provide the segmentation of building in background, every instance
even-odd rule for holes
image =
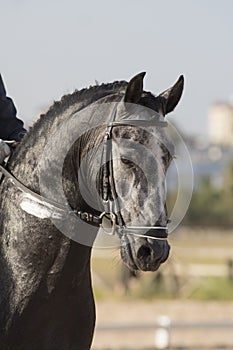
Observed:
[[[188,135],[182,132],[181,134],[189,152],[191,158],[194,176],[194,187],[197,189],[203,181],[203,179],[209,178],[211,183],[216,189],[220,189],[224,188],[226,170],[233,162],[233,98],[232,101],[219,103],[215,103],[209,107],[208,116],[208,133],[207,137],[192,135]],[[167,189],[173,191],[178,185],[178,174],[175,162],[173,162],[167,174]],[[180,161],[179,166],[179,171],[185,174],[184,177],[189,175],[185,173],[186,169],[184,165]],[[176,145],[176,153],[179,159],[179,140],[172,139]]]
[[[212,105],[209,109],[208,118],[208,122],[209,140],[211,144],[222,146],[233,146],[233,101],[226,103],[216,103]]]

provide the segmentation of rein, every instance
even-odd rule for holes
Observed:
[[[30,214],[31,214],[40,218],[63,219],[73,214],[77,215],[80,219],[88,223],[101,225],[101,218],[92,214],[85,212],[74,210],[67,209],[68,207],[51,200],[42,196],[31,190],[22,183],[12,174],[1,165],[0,166],[0,171],[5,177],[9,179],[12,184],[22,192],[22,195],[20,201],[20,207],[25,211]]]

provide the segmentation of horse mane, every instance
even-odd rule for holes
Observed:
[[[128,83],[125,81],[116,81],[112,83],[104,83],[100,85],[90,86],[89,88],[85,88],[80,90],[76,90],[72,93],[62,96],[59,101],[54,101],[53,105],[49,107],[48,111],[45,113],[40,115],[39,117],[29,129],[28,133],[24,136],[23,143],[25,143],[32,133],[36,134],[41,125],[41,123],[46,124],[52,121],[56,117],[60,114],[64,113],[65,111],[75,103],[79,104],[77,111],[92,103],[96,101],[100,98],[110,95],[119,91],[126,88]]]

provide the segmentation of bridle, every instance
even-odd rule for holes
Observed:
[[[119,121],[116,120],[118,103],[116,103],[112,112],[109,123],[107,125],[104,138],[102,158],[101,164],[103,164],[101,175],[102,179],[102,198],[104,209],[100,216],[102,220],[100,226],[104,229],[103,223],[106,222],[110,224],[110,230],[108,234],[114,235],[116,228],[120,233],[120,235],[132,235],[138,237],[148,238],[156,240],[166,240],[168,236],[168,230],[167,226],[130,226],[126,225],[121,212],[114,177],[113,163],[112,146],[112,136],[113,128],[117,126],[138,126],[142,127],[151,126],[167,127],[167,122],[161,119],[160,113],[155,112],[153,117],[149,120],[123,119]],[[144,234],[140,234],[134,231],[142,231],[157,230],[156,234],[148,235]]]
[[[26,212],[40,218],[48,218],[58,220],[63,220],[67,218],[71,215],[76,215],[83,221],[90,224],[101,227],[107,233],[111,235],[115,235],[116,229],[120,234],[120,238],[124,235],[132,235],[137,237],[148,238],[154,240],[167,240],[168,234],[168,230],[167,226],[127,226],[124,221],[123,217],[121,213],[115,184],[113,171],[112,150],[112,132],[114,127],[119,126],[138,126],[145,127],[150,126],[167,127],[167,122],[161,119],[160,113],[155,112],[153,117],[148,120],[125,119],[119,120],[121,121],[116,120],[118,103],[116,103],[106,128],[103,144],[102,160],[103,164],[102,171],[102,193],[101,193],[104,209],[104,211],[99,215],[95,215],[90,213],[77,210],[73,210],[65,206],[36,193],[28,188],[11,173],[4,166],[0,165],[0,171],[4,176],[10,180],[12,184],[22,192],[20,203],[20,207]],[[149,235],[136,233],[141,230],[146,231],[153,230],[157,231],[156,234]],[[106,230],[106,225],[111,231]]]

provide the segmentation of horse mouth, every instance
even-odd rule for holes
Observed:
[[[157,271],[161,264],[165,262],[168,258],[170,250],[170,246],[166,240],[162,241],[158,240],[154,240],[152,241],[145,238],[132,238],[125,235],[121,240],[121,257],[123,261],[129,268],[133,270],[150,271]]]

